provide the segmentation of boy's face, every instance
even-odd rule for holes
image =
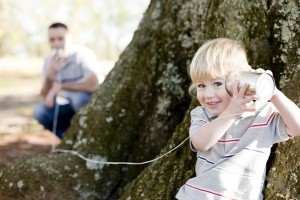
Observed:
[[[200,82],[195,83],[197,84],[197,98],[201,105],[214,116],[219,116],[228,106],[232,98],[228,93],[225,86],[225,77],[221,77],[223,78],[212,79],[208,79]]]

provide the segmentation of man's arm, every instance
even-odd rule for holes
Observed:
[[[99,84],[99,82],[97,77],[93,72],[93,74],[86,78],[84,81],[76,83],[62,83],[61,85],[61,89],[67,90],[78,91],[83,91],[92,93],[93,92],[98,88]]]
[[[54,81],[48,78],[46,78],[42,87],[41,92],[40,90],[40,94],[44,99],[52,87],[53,85],[53,83]]]
[[[276,108],[279,112],[286,126],[286,128],[288,135],[293,136],[300,136],[300,110],[298,106],[288,98],[280,91],[276,89],[275,93],[271,99],[271,101]]]
[[[57,55],[54,55],[54,56],[50,58],[50,62],[48,66],[48,70],[46,72],[45,79],[43,83],[42,88],[40,92],[40,94],[44,99],[48,93],[51,89],[53,85],[55,77],[59,71],[63,68],[66,63],[68,57],[61,57]]]

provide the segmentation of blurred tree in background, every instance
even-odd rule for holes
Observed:
[[[103,0],[56,0],[52,1],[42,0],[1,0],[0,31],[0,56],[10,55],[35,56],[42,56],[48,51],[47,38],[47,28],[51,23],[59,21],[66,23],[69,27],[73,35],[74,41],[80,44],[85,45],[93,49],[97,54],[100,59],[116,59],[121,51],[129,42],[142,16],[143,12],[149,4],[149,0],[133,0],[129,1],[123,0],[111,0],[107,1]]]

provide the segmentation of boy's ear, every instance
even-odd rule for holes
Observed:
[[[194,98],[197,98],[197,87],[195,83],[194,83],[190,86],[189,90],[189,94]]]

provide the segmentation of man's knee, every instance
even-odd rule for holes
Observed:
[[[33,116],[38,122],[44,126],[48,127],[53,121],[53,110],[48,108],[41,102],[39,102],[35,107],[32,114],[33,114]]]
[[[74,98],[75,97],[71,98],[71,100],[72,106],[75,111],[76,112],[89,101],[92,95],[88,93],[84,93],[82,92],[80,93]]]
[[[39,103],[34,107],[33,112],[32,114],[35,119],[40,122],[44,117],[45,116],[45,112],[46,112],[43,106],[43,105],[40,104],[42,103]]]

